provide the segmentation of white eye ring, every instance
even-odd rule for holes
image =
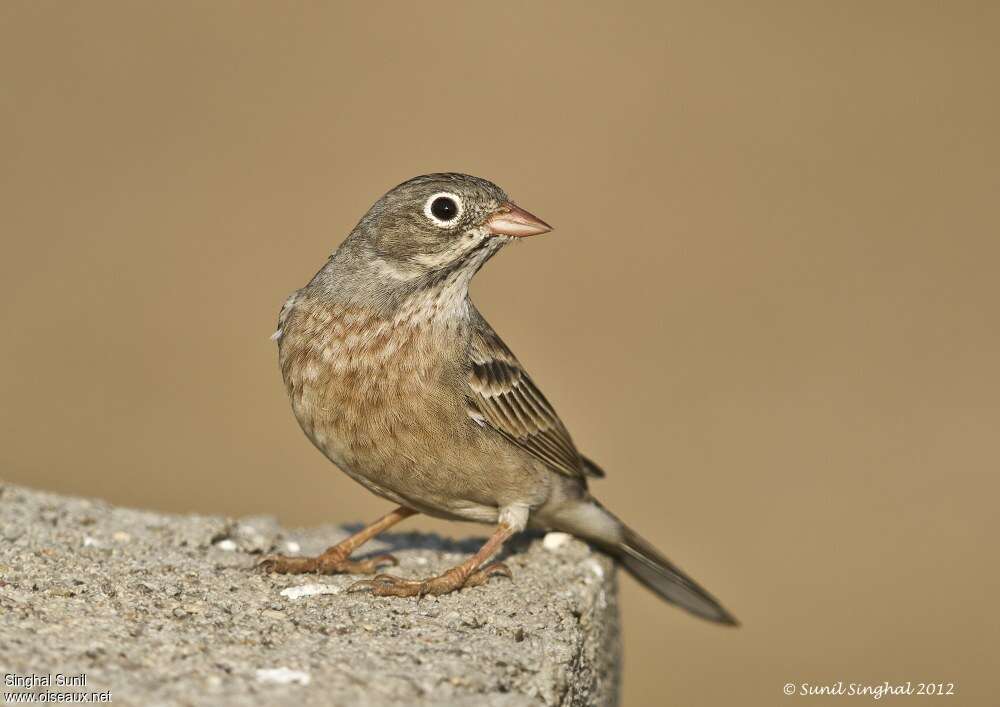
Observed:
[[[426,217],[439,227],[446,228],[453,226],[459,220],[463,213],[464,207],[462,200],[456,194],[448,192],[439,192],[430,196],[425,203],[424,209],[424,213]],[[441,219],[433,214],[431,208],[434,201],[442,197],[446,197],[455,203],[457,210],[456,214],[451,218],[447,220]]]

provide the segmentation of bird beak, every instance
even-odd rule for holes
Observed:
[[[552,230],[551,226],[532,214],[509,202],[505,202],[485,223],[491,234],[515,237],[523,237],[541,234]]]

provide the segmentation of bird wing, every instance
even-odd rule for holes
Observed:
[[[583,480],[586,475],[604,476],[598,466],[580,455],[560,418],[510,350],[482,317],[478,316],[471,343],[469,376],[471,416],[478,422],[487,424],[512,442],[530,453],[558,473]]]

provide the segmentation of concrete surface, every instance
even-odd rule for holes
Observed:
[[[580,542],[557,533],[516,542],[505,558],[515,577],[439,598],[382,598],[341,592],[356,576],[265,576],[251,569],[264,552],[316,553],[347,533],[335,527],[283,531],[273,519],[178,516],[117,508],[100,501],[63,497],[0,483],[0,692],[35,683],[34,691],[89,692],[91,699],[136,705],[302,704],[307,705],[604,705],[616,702],[620,655],[616,581],[612,563]],[[451,542],[421,533],[392,533],[361,552],[392,551],[400,560],[399,575],[417,577],[439,572],[476,549],[478,541]]]

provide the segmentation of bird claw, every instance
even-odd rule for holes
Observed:
[[[390,554],[382,554],[362,560],[351,560],[332,553],[313,557],[292,557],[281,555],[270,556],[263,559],[256,565],[257,569],[264,573],[289,574],[321,574],[325,575],[342,574],[371,574],[377,572],[381,567],[397,565],[399,560]]]
[[[502,576],[510,579],[513,575],[504,563],[494,562],[463,578],[461,571],[450,570],[441,575],[422,580],[410,580],[387,574],[380,574],[370,579],[356,582],[347,588],[348,593],[369,591],[376,596],[415,597],[421,598],[427,595],[438,596],[456,591],[462,588],[480,586],[487,583],[492,576]]]
[[[345,591],[349,593],[354,593],[369,590],[375,595],[384,596],[389,595],[381,592],[405,583],[418,584],[392,575],[384,574],[379,574],[371,579],[358,581],[350,585]]]
[[[471,587],[483,585],[488,582],[491,577],[496,576],[504,577],[511,580],[513,579],[512,573],[508,566],[501,562],[494,562],[485,566],[472,574],[465,582],[464,587]]]
[[[376,556],[362,560],[355,561],[349,560],[344,560],[340,565],[338,573],[351,574],[374,574],[382,567],[399,565],[398,559],[394,556],[390,554],[381,554]]]

